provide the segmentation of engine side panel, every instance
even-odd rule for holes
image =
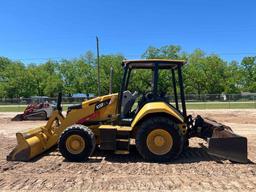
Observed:
[[[79,117],[77,122],[76,123],[82,124],[89,121],[97,122],[100,121],[104,121],[115,117],[116,115],[117,102],[118,98],[118,94],[111,94],[105,96],[99,97],[89,100],[83,102],[82,105],[81,109],[75,109],[71,110],[67,116],[68,119],[70,115],[76,118]]]

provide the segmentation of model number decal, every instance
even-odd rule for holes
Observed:
[[[110,99],[103,101],[95,105],[95,111],[100,109],[104,107],[109,104],[110,100]]]

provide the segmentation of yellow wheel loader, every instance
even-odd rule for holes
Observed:
[[[85,101],[78,105],[70,106],[65,117],[62,113],[61,106],[61,93],[58,99],[57,108],[53,113],[45,126],[23,132],[16,135],[18,144],[12,152],[7,157],[8,160],[22,161],[28,161],[52,147],[57,145],[61,154],[69,161],[85,161],[93,154],[96,145],[102,150],[111,150],[118,154],[128,154],[131,139],[135,140],[136,147],[139,153],[145,160],[157,162],[163,162],[170,161],[178,157],[189,144],[189,139],[193,137],[199,137],[208,141],[208,152],[213,155],[233,161],[247,163],[247,138],[234,134],[230,128],[214,121],[197,116],[194,120],[189,114],[187,116],[184,89],[183,87],[182,66],[186,63],[181,60],[171,60],[151,59],[149,60],[126,60],[122,62],[123,70],[123,77],[120,87],[120,92],[99,97]],[[153,75],[149,84],[151,90],[141,94],[136,91],[132,93],[128,90],[134,70],[138,71],[145,70]],[[170,105],[169,100],[163,94],[159,93],[159,73],[163,70],[167,70],[171,76],[172,88],[174,95],[174,102]],[[166,76],[166,82],[169,82]]]

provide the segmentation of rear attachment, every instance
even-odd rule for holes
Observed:
[[[189,134],[190,137],[198,137],[202,138],[206,140],[208,144],[208,153],[215,156],[235,162],[246,163],[248,162],[247,153],[248,155],[247,148],[247,138],[239,135],[235,134],[230,127],[227,126],[210,119],[204,119],[200,116],[196,116],[195,122]]]

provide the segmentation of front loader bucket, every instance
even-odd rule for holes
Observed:
[[[23,119],[23,114],[17,114],[16,116],[11,119],[11,121],[22,121]]]
[[[208,154],[213,155],[221,158],[230,160],[234,162],[245,163],[249,162],[248,161],[247,154],[248,156],[247,147],[247,138],[239,135],[235,134],[230,127],[227,126],[210,119],[204,119],[199,116],[198,115],[195,122],[195,126],[197,130],[197,136],[198,136],[208,141]]]
[[[28,130],[28,131],[16,133],[17,143],[17,145],[13,150],[7,157],[8,162],[9,161],[28,161],[37,156],[41,154],[52,147],[56,145],[60,134],[62,133],[64,129],[67,125],[64,122],[64,117],[61,112],[61,105],[60,107],[61,101],[61,94],[59,94],[58,101],[58,110],[54,110],[51,116],[46,125],[38,128]]]
[[[7,160],[10,161],[28,161],[32,159],[34,157],[44,152],[48,148],[45,144],[48,139],[48,136],[42,131],[43,129],[43,127],[39,127],[39,128],[32,129],[22,133],[17,133],[16,135],[17,141],[17,145],[13,150],[7,157]]]

